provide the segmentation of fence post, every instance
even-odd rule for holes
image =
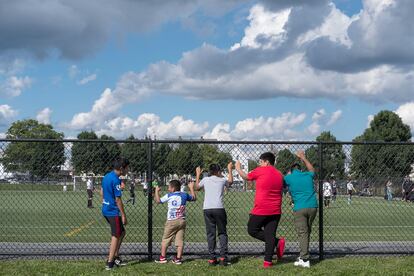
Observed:
[[[323,144],[320,142],[318,146],[319,148],[318,153],[319,151],[319,158],[318,183],[318,187],[319,193],[318,191],[319,205],[319,260],[323,260],[324,258],[324,243],[323,212],[323,206],[324,208],[323,201],[323,151]]]
[[[153,145],[151,139],[148,144],[148,165],[147,178],[148,204],[148,217],[147,215],[148,223],[148,260],[152,262],[153,256],[153,249],[152,245],[153,235],[152,231],[153,225],[152,226],[153,218],[152,220],[153,214],[153,210],[152,183],[152,173],[153,169],[152,162],[152,155]]]

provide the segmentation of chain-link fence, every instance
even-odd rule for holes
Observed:
[[[100,187],[102,178],[111,168],[112,161],[120,155],[130,160],[129,174],[125,176],[123,198],[128,219],[127,234],[122,248],[123,254],[152,256],[159,254],[162,234],[167,214],[167,206],[156,204],[153,200],[153,187],[160,184],[162,194],[166,194],[168,182],[173,179],[181,180],[183,190],[187,189],[188,181],[195,180],[195,167],[208,168],[209,163],[217,163],[225,169],[228,162],[240,160],[243,169],[248,172],[257,167],[259,154],[269,151],[276,155],[276,167],[284,174],[288,173],[290,166],[297,161],[294,153],[301,148],[316,169],[315,187],[319,195],[319,215],[313,225],[311,240],[311,254],[322,256],[329,254],[414,254],[414,186],[413,182],[414,144],[387,143],[252,142],[184,141],[125,140],[121,141],[83,140],[5,140],[0,140],[0,248],[1,255],[41,255],[45,256],[68,255],[75,256],[108,254],[109,228],[101,213]],[[263,254],[264,245],[248,235],[246,226],[255,195],[255,183],[244,182],[235,171],[233,185],[226,190],[224,202],[228,218],[229,254],[250,255]],[[202,208],[204,193],[200,190],[197,201],[188,203],[185,254],[198,255],[207,255],[206,233]],[[284,196],[282,218],[276,235],[286,237],[288,255],[299,252],[290,200]],[[228,171],[223,169],[223,176],[227,177]]]

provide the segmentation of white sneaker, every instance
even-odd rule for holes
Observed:
[[[303,259],[299,258],[298,259],[298,260],[294,262],[294,266],[297,266],[306,268],[310,268],[310,262],[309,260],[305,261]]]

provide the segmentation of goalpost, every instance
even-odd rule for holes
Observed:
[[[86,191],[87,183],[87,181],[90,177],[94,181],[94,185],[95,189],[99,184],[99,187],[104,176],[98,175],[90,175],[92,176],[84,175],[76,175],[74,176],[73,177],[73,191]]]

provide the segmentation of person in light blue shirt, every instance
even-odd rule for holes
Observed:
[[[314,168],[311,163],[307,160],[303,151],[298,151],[296,154],[299,158],[306,166],[308,171],[303,173],[301,170],[301,166],[297,163],[292,166],[289,174],[284,177],[285,184],[288,188],[293,201],[294,207],[293,206],[295,226],[298,234],[300,249],[300,255],[298,259],[293,265],[309,268],[310,267],[309,254],[309,242],[312,224],[316,216],[318,204],[316,197],[316,192],[315,192],[313,179],[315,175]]]
[[[125,229],[124,227],[127,223],[127,219],[121,197],[122,197],[121,180],[119,177],[127,174],[129,163],[128,159],[121,158],[117,158],[114,162],[112,171],[105,175],[102,181],[101,193],[102,199],[102,213],[109,224],[111,228],[111,242],[108,259],[106,265],[106,270],[112,270],[114,266],[122,266],[126,264],[119,257],[119,250],[125,235]]]

